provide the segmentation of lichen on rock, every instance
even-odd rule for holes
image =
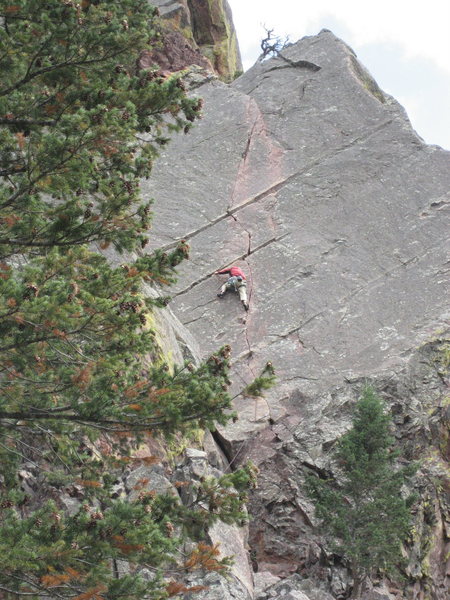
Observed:
[[[214,72],[225,81],[232,81],[238,73],[242,71],[242,65],[239,48],[232,19],[231,10],[226,0],[180,0],[179,2],[163,0],[153,0],[153,4],[159,7],[164,31],[164,38],[163,47],[153,53],[151,57],[146,57],[147,63],[150,59],[157,63],[164,69],[173,70],[180,70],[193,64],[207,68]]]

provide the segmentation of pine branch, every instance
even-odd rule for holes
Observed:
[[[56,124],[56,120],[50,120],[28,119],[6,118],[0,118],[0,125],[12,126],[17,127],[22,127],[26,128],[33,125],[44,126],[51,126]]]
[[[129,47],[110,53],[97,58],[88,60],[67,61],[41,68],[36,71],[27,73],[24,77],[15,84],[4,90],[0,90],[0,97],[9,95],[14,91],[41,75],[59,70],[66,67],[77,67],[86,66],[103,63],[109,59],[115,58],[125,53],[129,52],[130,48]]]

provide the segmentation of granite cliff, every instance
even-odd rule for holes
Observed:
[[[396,436],[407,458],[422,461],[415,485],[419,498],[415,507],[413,535],[404,550],[408,560],[404,581],[397,587],[381,576],[364,598],[375,600],[399,598],[445,600],[449,581],[449,426],[448,383],[448,230],[450,195],[450,152],[425,144],[412,128],[402,107],[380,89],[349,47],[327,30],[284,48],[278,57],[258,63],[229,86],[211,78],[195,81],[195,94],[204,98],[204,118],[189,136],[175,139],[156,165],[153,180],[144,183],[144,193],[157,199],[152,244],[170,248],[181,238],[188,239],[192,250],[191,260],[182,266],[171,304],[174,313],[197,341],[204,356],[224,343],[232,344],[236,387],[249,382],[267,360],[273,361],[280,383],[263,399],[236,398],[239,422],[219,430],[205,450],[215,465],[227,470],[251,458],[260,468],[260,486],[253,495],[249,508],[251,515],[248,560],[242,545],[233,584],[212,576],[209,590],[198,598],[279,598],[309,600],[347,597],[352,584],[343,560],[329,552],[302,486],[306,472],[334,469],[329,454],[339,436],[349,427],[352,407],[366,381],[376,388],[394,414]],[[240,265],[249,276],[250,311],[246,314],[231,293],[220,301],[216,296],[220,282],[213,272],[230,264]]]
[[[152,0],[160,8],[166,41],[156,54],[140,56],[141,66],[158,61],[163,72],[188,68],[192,93],[204,99],[204,117],[187,136],[176,136],[156,163],[153,178],[142,183],[143,194],[156,199],[151,248],[172,248],[184,237],[191,245],[191,258],[181,265],[170,308],[152,315],[161,356],[169,363],[196,362],[226,343],[232,344],[234,393],[250,382],[269,360],[275,367],[279,384],[263,398],[235,397],[238,421],[170,448],[151,438],[137,450],[135,463],[116,475],[113,497],[134,499],[137,482],[145,481],[145,491],[172,494],[189,504],[188,492],[174,484],[225,473],[251,459],[259,468],[259,485],[249,500],[249,528],[215,525],[209,532],[210,541],[236,560],[230,575],[189,576],[187,583],[207,587],[194,596],[199,600],[334,600],[348,597],[353,586],[345,560],[331,552],[303,487],[306,473],[333,473],[332,449],[350,425],[352,409],[366,382],[376,388],[393,414],[396,438],[405,459],[421,461],[413,486],[418,498],[414,508],[414,527],[404,550],[403,580],[395,583],[379,573],[361,600],[446,600],[450,573],[449,386],[450,346],[448,319],[448,230],[450,195],[450,153],[425,143],[415,134],[401,105],[381,90],[348,46],[327,30],[288,46],[272,59],[257,62],[247,73],[233,80],[241,65],[227,0]],[[34,464],[24,463],[20,475],[23,490],[38,504],[46,493],[70,513],[79,510],[84,490],[75,485],[66,493],[51,486],[46,490]],[[216,295],[223,280],[214,271],[232,264],[240,265],[249,277],[250,311],[246,313],[232,293],[219,301]],[[113,265],[124,260],[110,249],[102,249]],[[120,574],[130,572],[126,561],[115,561],[114,568]],[[152,571],[143,569],[141,577],[151,579]]]

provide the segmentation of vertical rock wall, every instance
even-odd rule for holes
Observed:
[[[163,68],[174,71],[179,70],[189,65],[196,64],[213,71],[224,81],[230,81],[243,71],[240,54],[230,8],[226,0],[152,0],[152,4],[158,7],[166,29],[164,47],[152,57]]]
[[[261,468],[260,487],[253,497],[250,545],[261,597],[274,597],[266,586],[278,576],[300,596],[346,598],[351,587],[345,564],[328,552],[302,487],[305,471],[331,468],[330,449],[349,426],[352,408],[364,383],[373,383],[395,415],[398,439],[411,459],[423,459],[417,488],[422,497],[416,508],[416,537],[404,551],[410,556],[407,579],[397,591],[378,584],[371,597],[445,600],[448,583],[448,434],[448,364],[441,360],[448,352],[448,240],[450,205],[450,153],[425,143],[414,132],[402,107],[382,91],[346,45],[327,30],[285,48],[280,56],[257,64],[230,86],[213,80],[194,91],[205,99],[204,118],[189,136],[176,139],[158,163],[153,180],[143,184],[145,193],[157,198],[154,245],[170,247],[179,239],[188,238],[193,257],[182,269],[172,308],[207,354],[224,343],[232,343],[236,391],[251,380],[268,359],[274,363],[280,384],[263,399],[235,398],[240,420],[216,434],[234,465],[251,457]],[[249,277],[250,312],[245,313],[233,293],[217,300],[216,294],[223,279],[213,273],[230,264],[240,265]],[[298,576],[310,584],[298,586]]]

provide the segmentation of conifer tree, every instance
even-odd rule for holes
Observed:
[[[333,537],[332,548],[347,559],[354,582],[351,598],[360,598],[366,579],[376,568],[389,572],[401,563],[401,544],[408,537],[411,516],[409,506],[413,500],[412,496],[405,498],[402,488],[415,470],[415,466],[399,467],[396,463],[399,454],[393,449],[393,439],[390,433],[391,420],[381,400],[371,388],[366,388],[356,406],[352,427],[341,439],[334,456],[341,470],[338,480],[323,480],[311,475],[307,480],[307,489],[315,504],[317,516],[322,520],[326,530]]]
[[[45,0],[0,1],[0,345],[0,596],[7,598],[70,598],[81,600],[164,598],[186,591],[173,569],[206,568],[220,570],[228,563],[203,541],[207,528],[217,519],[240,523],[245,518],[244,501],[256,474],[250,466],[220,478],[201,481],[189,508],[170,496],[141,493],[133,503],[112,498],[111,489],[117,469],[133,459],[132,450],[147,436],[188,432],[193,427],[212,427],[231,418],[228,390],[229,347],[223,348],[199,366],[188,364],[172,368],[165,363],[151,325],[151,309],[168,303],[165,297],[150,299],[141,292],[145,282],[164,287],[175,281],[176,267],[190,252],[184,240],[170,252],[145,253],[151,205],[140,198],[139,181],[150,175],[153,160],[173,132],[187,132],[201,111],[201,99],[187,97],[182,73],[166,75],[156,67],[142,70],[136,61],[141,50],[151,51],[161,38],[156,9],[146,0]],[[82,488],[82,506],[73,516],[62,511],[57,498],[46,503],[21,490],[18,473],[24,464],[32,466],[43,497],[50,484],[65,490]],[[94,245],[127,253],[121,266],[111,266]],[[187,536],[198,542],[191,556],[183,557],[180,549]],[[154,574],[150,582],[139,575],[143,566]],[[123,561],[128,565],[123,572],[116,566]],[[94,444],[101,435],[105,444]]]

